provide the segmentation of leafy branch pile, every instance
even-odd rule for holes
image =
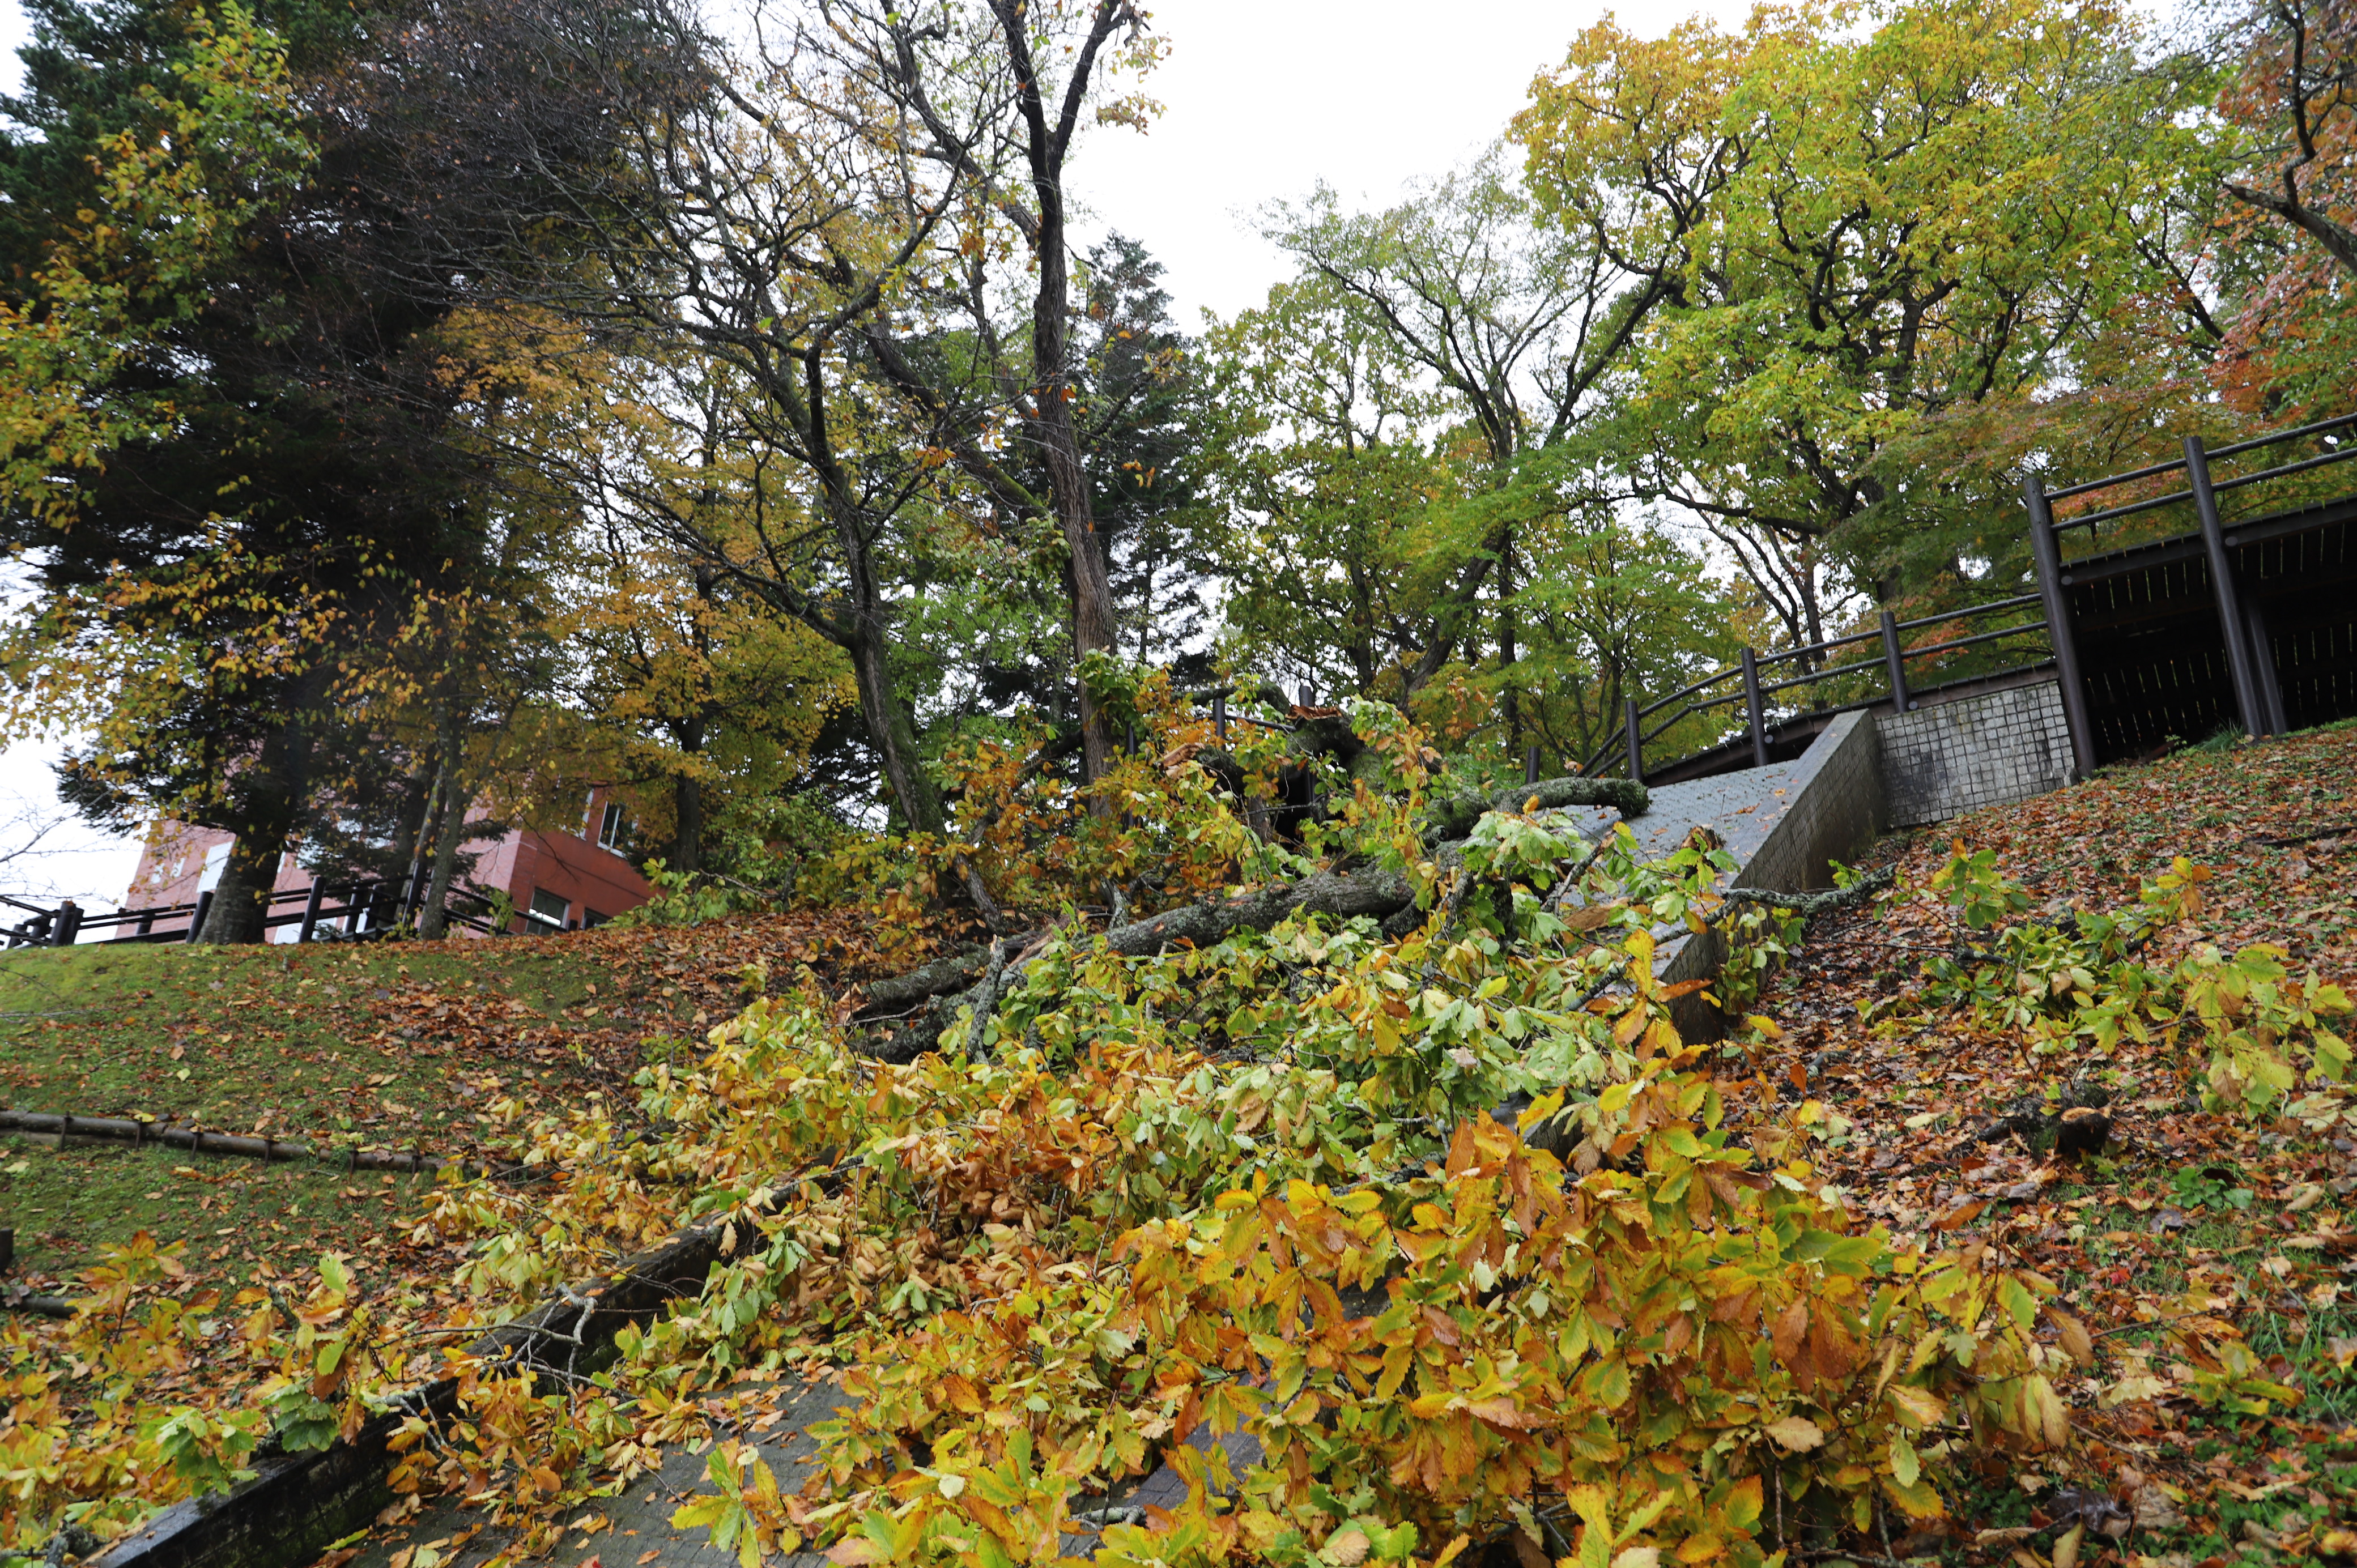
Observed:
[[[1486,813],[1450,854],[1428,852],[1422,746],[1393,736],[1404,795],[1359,789],[1340,817],[1371,863],[1389,854],[1427,912],[1403,936],[1308,918],[1194,949],[1123,955],[1075,923],[1053,933],[992,1008],[953,1020],[937,1050],[897,1066],[860,1053],[845,1026],[854,1009],[804,980],[716,1029],[703,1060],[645,1070],[638,1118],[599,1104],[563,1116],[511,1099],[496,1107],[550,1184],[447,1186],[418,1229],[469,1249],[448,1299],[382,1291],[332,1263],[307,1296],[152,1303],[169,1253],[141,1260],[104,1305],[58,1328],[11,1331],[12,1363],[61,1392],[9,1429],[25,1479],[5,1517],[13,1541],[35,1544],[67,1516],[110,1532],[171,1496],[220,1485],[266,1434],[293,1449],[353,1432],[389,1394],[446,1367],[463,1380],[458,1420],[409,1423],[397,1486],[475,1492],[544,1549],[567,1509],[646,1472],[665,1444],[707,1434],[705,1395],[813,1361],[845,1361],[856,1410],[823,1433],[820,1477],[791,1497],[735,1444],[714,1452],[715,1495],[686,1509],[748,1557],[802,1540],[831,1541],[843,1560],[1030,1560],[1051,1555],[1079,1501],[1167,1457],[1192,1467],[1193,1496],[1175,1517],[1107,1531],[1119,1559],[1351,1553],[1432,1562],[1513,1530],[1551,1552],[1740,1560],[1940,1519],[1942,1455],[2062,1444],[2069,1428],[2057,1382],[2072,1331],[2048,1283],[1979,1249],[1926,1256],[1860,1227],[1810,1163],[1829,1116],[1813,1101],[1791,1109],[1673,1026],[1657,942],[1717,919],[1745,977],[1794,937],[1788,915],[1716,900],[1727,857],[1698,842],[1647,865],[1625,831],[1598,848],[1539,814]],[[724,1255],[701,1296],[633,1334],[608,1369],[470,1363],[451,1345],[694,1219],[724,1224]],[[142,1399],[151,1367],[227,1337],[254,1381],[212,1412]],[[1254,1431],[1267,1460],[1233,1477],[1179,1442],[1199,1425]]]

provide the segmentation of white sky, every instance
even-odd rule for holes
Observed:
[[[1407,182],[1464,162],[1501,132],[1537,71],[1559,61],[1572,36],[1608,9],[1599,0],[1459,0],[1444,6],[1408,0],[1152,0],[1153,24],[1171,47],[1149,90],[1166,109],[1146,134],[1104,127],[1077,154],[1070,174],[1075,195],[1095,212],[1097,232],[1113,228],[1142,242],[1162,263],[1181,325],[1194,328],[1204,307],[1227,315],[1258,302],[1285,272],[1279,256],[1253,231],[1254,214],[1271,200],[1303,197],[1322,178],[1352,202],[1385,203]],[[138,854],[135,843],[108,841],[74,822],[43,842],[65,847],[35,862],[0,863],[0,894],[27,889],[77,897],[89,908],[113,907],[127,886]],[[55,742],[23,742],[0,753],[0,856],[22,843],[21,814],[58,815],[49,765],[60,749]],[[1740,0],[1640,0],[1618,8],[1623,24],[1651,36],[1701,10],[1732,25],[1749,6]],[[13,91],[26,25],[16,0],[0,0],[0,77]]]

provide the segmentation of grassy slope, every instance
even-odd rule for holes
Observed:
[[[2085,1444],[2050,1476],[1989,1469],[1981,1525],[2036,1521],[2058,1485],[2158,1482],[2181,1492],[2188,1530],[2138,1541],[2144,1552],[2269,1561],[2245,1525],[2295,1540],[2312,1521],[2357,1515],[2357,1450],[2345,1431],[2357,1413],[2357,1260],[2342,1225],[2357,1214],[2357,1125],[2266,1124],[2202,1112],[2188,1090],[2201,1061],[2129,1047],[2109,1058],[2038,1059],[1910,1004],[1920,952],[1952,940],[1944,910],[1927,898],[1882,918],[1865,911],[1824,923],[1761,1004],[1787,1034],[1765,1065],[1852,1122],[1824,1159],[1867,1215],[1905,1239],[1982,1244],[2017,1254],[2062,1286],[2063,1299],[2099,1337],[2100,1363],[2072,1393]],[[2048,913],[2116,908],[2179,854],[2213,871],[2201,915],[2156,944],[2168,962],[2198,941],[2279,944],[2296,962],[2357,992],[2357,726],[2228,751],[2186,753],[2020,805],[1980,812],[1882,846],[1920,886],[1957,843],[1993,849]],[[2203,1316],[2226,1319],[2302,1400],[2259,1421],[2220,1415],[2183,1397],[2101,1404],[2145,1350],[2164,1367],[2201,1337]],[[2105,1157],[2077,1165],[1977,1133],[2020,1095],[2047,1096],[2075,1076],[2109,1086],[2117,1128]]]
[[[748,990],[742,968],[840,949],[819,922],[779,917],[675,930],[608,930],[528,940],[235,949],[125,945],[16,950],[0,956],[0,1102],[13,1109],[197,1122],[220,1131],[449,1155],[481,1155],[480,1106],[511,1092],[557,1104],[621,1090],[648,1052],[675,1048],[680,1033],[734,1013]],[[220,1280],[239,1279],[259,1262],[285,1270],[314,1260],[322,1249],[398,1255],[385,1220],[411,1210],[416,1178],[346,1174],[309,1162],[272,1165],[102,1144],[69,1146],[19,1135],[0,1139],[0,1224],[16,1228],[20,1279],[59,1284],[142,1229],[189,1245],[189,1260]]]

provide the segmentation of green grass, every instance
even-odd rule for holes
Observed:
[[[689,1000],[669,998],[614,941],[522,940],[238,948],[128,945],[18,950],[0,955],[0,1103],[17,1110],[198,1122],[221,1131],[456,1155],[475,1149],[483,1105],[503,1091],[559,1104],[621,1088],[648,1036],[663,1034]],[[20,1273],[61,1280],[98,1260],[98,1249],[147,1229],[161,1240],[186,1240],[191,1261],[239,1271],[250,1256],[372,1246],[392,1217],[409,1213],[417,1181],[345,1174],[311,1162],[273,1163],[93,1144],[57,1149],[53,1141],[16,1137],[0,1162],[0,1223],[16,1229]]]
[[[451,1069],[468,1065],[457,1038],[562,1026],[607,972],[544,943],[510,942],[479,954],[410,944],[402,946],[220,949],[171,946],[24,950],[0,956],[0,1096],[14,1109],[202,1121],[242,1131],[264,1112],[286,1131],[343,1127],[370,1104],[442,1101],[440,1121],[464,1110],[446,1094]],[[570,1075],[562,1058],[522,1069],[559,1082]]]
[[[152,1146],[73,1144],[59,1150],[52,1138],[0,1138],[0,1171],[7,1213],[16,1228],[19,1273],[63,1282],[101,1261],[105,1244],[124,1242],[144,1229],[164,1242],[184,1241],[186,1264],[213,1283],[244,1283],[262,1259],[283,1272],[314,1262],[322,1251],[382,1251],[392,1221],[411,1212],[432,1177],[363,1172],[352,1176],[317,1163],[197,1157]]]

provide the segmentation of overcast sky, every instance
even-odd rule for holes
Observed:
[[[1071,180],[1095,216],[1094,231],[1117,230],[1141,242],[1162,263],[1183,325],[1194,328],[1204,307],[1227,315],[1258,302],[1284,273],[1279,257],[1254,232],[1254,215],[1269,201],[1302,197],[1322,179],[1353,201],[1385,202],[1408,181],[1461,164],[1500,134],[1537,71],[1559,61],[1571,37],[1607,9],[1598,0],[1458,0],[1447,5],[1393,0],[1157,0],[1151,16],[1171,47],[1149,90],[1166,107],[1146,134],[1105,127],[1075,156]],[[50,835],[70,852],[0,865],[0,894],[33,888],[112,908],[124,892],[136,859],[136,843],[106,840],[74,822]],[[49,767],[59,748],[54,741],[22,743],[0,754],[0,854],[23,842],[14,817],[58,814]],[[1617,8],[1624,25],[1655,35],[1699,9],[1732,24],[1746,7],[1730,0],[1667,5],[1642,1]],[[26,25],[16,0],[0,0],[0,43],[11,88]]]

